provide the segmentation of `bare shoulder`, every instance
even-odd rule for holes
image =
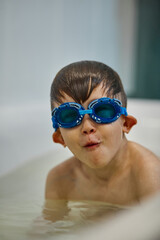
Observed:
[[[156,162],[158,165],[160,162],[160,158],[157,157],[153,152],[141,145],[135,142],[129,141],[129,146],[131,150],[131,153],[134,154],[135,157],[142,159],[142,161],[148,161],[150,158],[150,162]]]
[[[138,191],[141,196],[149,195],[160,190],[160,159],[152,152],[139,144],[133,142],[129,142],[130,147],[131,151],[132,167],[134,175],[136,180]]]
[[[74,157],[71,158],[63,162],[50,170],[47,176],[46,183],[45,194],[45,198],[48,199],[66,199],[67,194],[70,188],[72,188],[72,184],[74,183],[75,174],[73,173],[75,172],[74,170],[77,164],[74,158]]]

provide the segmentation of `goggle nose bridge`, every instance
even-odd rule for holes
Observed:
[[[89,109],[85,110],[79,110],[79,112],[81,116],[82,117],[78,120],[82,121],[84,115],[86,114],[90,114],[90,117],[95,121],[98,123],[101,123],[101,119],[97,117],[93,114],[93,109]]]
[[[91,114],[93,113],[93,110],[92,109],[88,109],[86,110],[79,110],[80,115]]]

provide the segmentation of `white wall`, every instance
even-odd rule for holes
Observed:
[[[71,62],[85,59],[102,61],[109,65],[119,72],[127,92],[131,92],[134,87],[133,77],[134,61],[134,47],[136,27],[136,8],[135,1],[129,0],[42,0],[0,0],[0,31],[1,35],[0,42],[0,115],[0,150],[1,154],[0,163],[0,174],[5,173],[27,160],[43,152],[51,150],[53,146],[50,138],[51,134],[49,96],[51,81],[58,70],[65,65]]]
[[[49,90],[51,82],[54,76],[59,69],[70,62],[87,59],[102,61],[114,68],[119,72],[121,77],[128,92],[132,90],[133,84],[131,72],[133,68],[135,26],[136,14],[134,1],[130,0],[62,0],[0,0],[0,25],[1,29],[0,48],[0,104],[15,104],[46,100],[49,98]]]

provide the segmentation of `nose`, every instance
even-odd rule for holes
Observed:
[[[86,114],[83,119],[81,126],[82,126],[81,128],[82,134],[89,135],[87,134],[92,134],[96,132],[96,128],[95,124],[91,118]]]

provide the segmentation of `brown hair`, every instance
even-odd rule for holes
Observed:
[[[74,99],[75,102],[82,103],[86,101],[89,97],[95,87],[96,88],[102,81],[104,90],[106,93],[106,97],[117,98],[122,102],[123,107],[126,107],[127,103],[127,99],[121,80],[119,76],[113,69],[106,65],[100,62],[92,61],[79,61],[81,62],[76,62],[68,65],[63,68],[58,72],[53,81],[51,87],[50,97],[51,103],[51,109],[54,109],[54,102],[61,104],[65,93]]]

